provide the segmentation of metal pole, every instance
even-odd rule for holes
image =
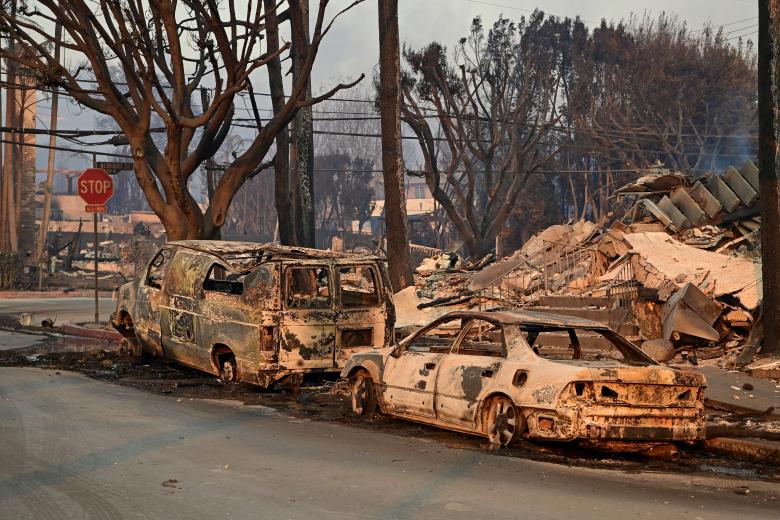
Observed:
[[[99,312],[98,285],[98,272],[99,254],[98,231],[98,214],[96,211],[93,215],[94,241],[95,254],[94,257],[94,293],[95,315],[94,319],[95,323],[100,323]],[[97,162],[96,159],[96,154],[93,153],[93,167],[96,167]]]
[[[94,235],[95,252],[94,265],[94,292],[95,314],[95,323],[100,323],[99,314],[98,285],[98,268],[99,256],[98,233],[98,212],[93,213]]]

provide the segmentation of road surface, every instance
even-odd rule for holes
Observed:
[[[693,519],[780,518],[780,484],[678,474],[638,473],[570,467],[447,447],[437,441],[404,437],[332,423],[296,419],[266,407],[242,406],[229,401],[192,400],[151,394],[90,379],[77,374],[30,368],[0,368],[0,518],[58,519],[63,518],[134,518],[187,519],[210,518],[327,519],[481,519],[485,518],[584,519],[634,518]],[[736,493],[742,484],[750,487],[747,496]]]
[[[0,299],[0,314],[11,315],[18,317],[23,313],[33,313],[33,325],[40,326],[42,319],[49,318],[55,320],[55,324],[60,325],[64,323],[81,323],[94,321],[94,298],[62,297],[64,298],[20,298]],[[101,322],[107,322],[116,305],[110,298],[99,298],[99,309]]]

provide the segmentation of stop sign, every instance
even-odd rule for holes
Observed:
[[[84,171],[78,178],[78,192],[82,199],[86,202],[88,212],[91,208],[98,207],[102,208],[113,195],[114,190],[113,186],[113,182],[111,178],[104,169],[95,168],[91,168]]]

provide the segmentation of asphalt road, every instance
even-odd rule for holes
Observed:
[[[67,297],[63,298],[48,298],[0,299],[0,314],[19,316],[23,313],[33,313],[33,325],[40,325],[41,321],[46,318],[54,319],[56,324],[60,325],[64,323],[80,323],[94,321],[94,298],[87,298]],[[99,309],[101,322],[107,322],[116,305],[110,298],[99,298]]]
[[[693,519],[780,518],[780,484],[662,473],[638,473],[570,467],[448,447],[435,440],[415,439],[341,425],[295,419],[265,407],[242,406],[228,401],[182,400],[104,383],[71,373],[25,368],[0,368],[0,518],[58,519],[63,518],[157,518],[380,519],[413,518],[481,519],[485,518],[584,519],[634,518]],[[748,496],[735,492],[743,485],[750,486]]]

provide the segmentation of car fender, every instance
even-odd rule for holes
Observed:
[[[370,351],[354,354],[348,359],[341,373],[342,378],[349,378],[353,373],[359,369],[365,369],[371,375],[373,382],[377,385],[381,385],[384,368],[384,356],[382,352],[378,351]]]

